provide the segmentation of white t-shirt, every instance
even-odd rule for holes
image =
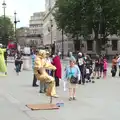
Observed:
[[[25,47],[24,50],[24,54],[30,54],[31,52],[30,51],[30,47]]]
[[[90,72],[90,70],[88,69],[86,69],[86,74],[89,74]]]
[[[84,62],[83,58],[79,58],[78,61],[78,63],[80,66],[84,64]]]
[[[119,66],[120,64],[120,56],[117,60],[118,64]]]
[[[46,58],[46,62],[51,63],[52,62],[51,58]]]

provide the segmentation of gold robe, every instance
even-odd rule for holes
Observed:
[[[34,69],[34,74],[35,74],[37,79],[41,81],[46,83],[47,85],[48,83],[48,87],[46,91],[47,96],[54,96],[52,97],[56,96],[55,84],[55,80],[52,76],[48,75],[48,72],[47,74],[46,69],[51,70],[56,70],[56,67],[51,64],[52,63],[47,63],[45,59],[45,55],[43,55],[43,52],[41,55],[41,51],[36,57]]]
[[[7,72],[7,68],[5,62],[4,56],[4,52],[7,50],[5,49],[0,48],[0,72],[5,72],[3,73]]]

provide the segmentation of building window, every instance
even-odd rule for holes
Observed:
[[[93,49],[93,41],[89,40],[87,42],[87,49],[88,51],[92,51]]]
[[[113,51],[117,51],[118,47],[117,42],[118,44],[118,40],[112,40],[112,49]]]

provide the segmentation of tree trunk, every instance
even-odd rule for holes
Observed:
[[[101,39],[96,39],[96,52],[99,56],[101,53]]]
[[[96,54],[100,55],[101,53],[101,47],[102,49],[101,44],[101,38],[99,38],[98,34],[98,30],[95,30],[97,31],[93,31],[95,32],[95,36],[96,46]]]
[[[78,35],[77,35],[75,40],[74,41],[74,45],[75,51],[81,51],[81,42],[78,37]]]
[[[54,55],[55,53],[55,42],[51,47],[51,54]]]

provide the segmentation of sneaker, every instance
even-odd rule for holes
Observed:
[[[92,83],[95,83],[95,81],[92,81]]]
[[[39,85],[35,84],[37,85],[33,85],[33,87],[39,87]]]
[[[86,81],[87,84],[89,81]]]
[[[38,93],[46,93],[42,91],[41,91]]]
[[[19,72],[17,72],[17,75],[19,75]]]
[[[91,80],[88,81],[91,82]]]
[[[70,96],[69,101],[72,101],[72,97],[71,98]]]
[[[76,100],[75,96],[74,98],[73,96],[73,100]]]

